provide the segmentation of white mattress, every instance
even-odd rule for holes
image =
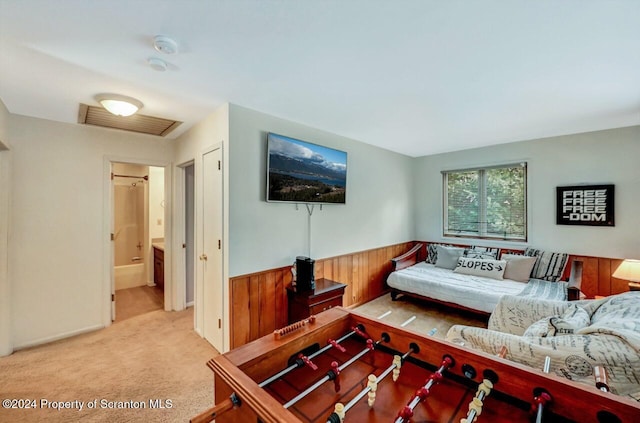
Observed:
[[[453,272],[452,270],[439,268],[425,262],[421,262],[410,267],[392,273],[388,278],[387,282],[390,287],[403,291],[442,301],[458,304],[468,308],[491,313],[500,299],[504,295],[518,295],[528,284],[507,279],[499,280],[477,276],[466,275]]]

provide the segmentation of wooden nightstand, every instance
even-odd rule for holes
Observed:
[[[297,322],[310,316],[315,315],[323,311],[336,306],[342,306],[343,302],[343,295],[347,285],[342,283],[323,278],[315,281],[315,290],[306,292],[295,292],[291,286],[287,286],[288,304],[288,319],[289,323]]]
[[[630,291],[640,291],[640,282],[628,282],[628,286]]]

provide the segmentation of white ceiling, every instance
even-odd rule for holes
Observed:
[[[439,0],[389,1],[361,0],[108,0],[0,0],[0,97],[11,113],[65,122],[77,122],[78,103],[95,104],[94,95],[107,91],[136,97],[145,104],[142,113],[186,122],[170,136],[176,137],[226,101],[412,156],[418,156],[514,141],[640,124],[640,0]],[[169,56],[156,52],[151,45],[154,35],[168,35],[179,41],[180,53]],[[170,66],[166,72],[153,71],[146,62],[149,57],[163,58]]]

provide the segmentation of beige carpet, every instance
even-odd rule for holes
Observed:
[[[454,309],[437,304],[406,297],[401,297],[396,301],[392,301],[388,294],[353,309],[370,317],[377,318],[390,311],[392,312],[381,318],[382,322],[398,326],[412,319],[404,328],[422,333],[429,334],[435,327],[436,331],[433,336],[443,339],[451,326],[457,324],[481,327],[486,328],[488,318],[469,312]]]
[[[164,291],[157,286],[142,286],[126,289],[116,290],[116,322],[120,322],[136,316],[157,310],[163,309],[164,297]]]
[[[36,409],[12,409],[0,408],[0,422],[184,422],[213,405],[213,373],[205,366],[208,360],[219,353],[193,331],[193,310],[180,312],[154,311],[113,325],[106,329],[45,345],[16,352],[10,356],[0,358],[0,399],[35,400]],[[56,401],[78,401],[84,403],[81,411],[74,403],[75,409],[59,410],[42,407],[41,400]],[[105,408],[106,406],[145,405],[145,409],[123,409]],[[153,405],[163,404],[164,409],[151,408],[150,400],[161,400]],[[90,409],[87,404],[96,400],[97,408]]]
[[[106,329],[18,352],[0,359],[0,399],[30,400],[30,405],[37,408],[13,409],[0,408],[0,422],[184,422],[213,405],[213,374],[206,366],[206,362],[219,353],[193,331],[193,310],[180,312],[154,311],[119,322]],[[442,339],[453,324],[463,324],[486,327],[486,318],[411,299],[392,302],[388,294],[361,306],[356,310],[374,318],[391,311],[382,321],[398,325],[415,316],[406,328],[425,333],[437,328],[435,336]],[[63,401],[72,409],[43,408],[44,400],[49,401],[52,407]],[[129,409],[117,408],[131,405],[145,408]],[[166,408],[150,408],[161,404]]]

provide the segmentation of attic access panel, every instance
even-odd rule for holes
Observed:
[[[78,119],[78,123],[82,124],[122,130],[165,137],[183,122],[138,114],[126,117],[117,116],[112,114],[102,107],[80,104]]]

